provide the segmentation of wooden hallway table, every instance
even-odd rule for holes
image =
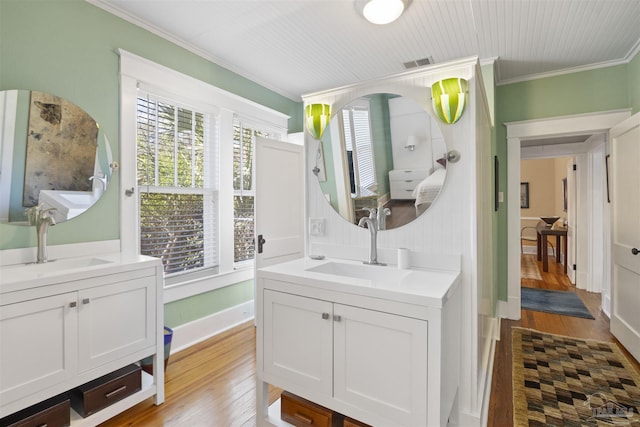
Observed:
[[[542,260],[544,272],[548,272],[548,249],[547,240],[549,236],[556,236],[556,244],[555,248],[556,262],[560,263],[560,253],[561,239],[563,243],[562,248],[562,252],[564,256],[564,273],[567,273],[567,228],[559,229],[553,229],[550,225],[548,226],[544,221],[540,221],[536,226],[537,234],[537,257],[538,261]]]

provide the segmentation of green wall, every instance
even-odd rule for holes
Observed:
[[[253,299],[253,280],[249,280],[235,285],[222,288],[198,295],[170,303],[165,305],[165,325],[171,328],[188,323],[233,306],[244,303]]]
[[[119,58],[115,50],[121,48],[292,116],[289,126],[289,132],[302,131],[302,102],[295,102],[215,64],[81,0],[0,0],[0,89],[33,89],[52,93],[67,99],[84,109],[99,122],[114,147],[114,156],[119,156],[119,129],[118,125],[119,103]],[[68,223],[59,224],[49,230],[49,245],[116,239],[119,238],[119,203],[116,190],[119,186],[117,173],[112,182],[112,187],[92,210]],[[0,250],[36,246],[35,232],[28,227],[0,226]]]
[[[638,57],[632,63],[517,83],[496,87],[496,149],[500,164],[500,190],[506,193],[507,185],[507,152],[506,129],[504,123],[518,121],[627,108],[631,107],[631,98],[635,97],[634,111],[638,111],[639,95],[637,90],[630,90],[631,84],[640,85]],[[496,274],[498,279],[498,299],[507,300],[507,209],[509,201],[505,199],[498,212],[497,247],[498,261]],[[627,76],[634,71],[635,77]]]
[[[115,50],[121,48],[291,116],[288,132],[302,132],[302,102],[295,102],[148,32],[81,0],[0,0],[0,90],[17,89],[30,89],[48,92],[65,98],[81,107],[97,120],[112,144],[114,157],[119,159],[119,58]],[[48,239],[49,245],[119,239],[119,180],[116,172],[107,192],[91,210],[73,220],[50,227]],[[198,296],[167,304],[165,308],[168,326],[176,326],[252,299],[252,282],[244,282]],[[0,250],[35,246],[37,242],[34,227],[0,225]]]
[[[640,55],[636,55],[634,59],[629,63],[628,68],[628,82],[629,94],[630,98],[629,102],[634,114],[640,112]]]

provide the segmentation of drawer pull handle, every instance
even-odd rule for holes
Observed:
[[[329,319],[329,313],[325,312],[323,312],[322,315],[322,319],[326,320]]]
[[[339,322],[342,320],[341,316],[339,315],[334,315],[333,318],[334,321]]]
[[[294,414],[294,418],[295,418],[306,424],[311,425],[313,424],[313,420],[310,418],[297,412]]]
[[[124,385],[115,390],[105,394],[105,398],[108,399],[126,390],[128,386]]]
[[[88,304],[90,303],[90,299],[88,298],[84,298],[82,301],[83,304]]]
[[[406,180],[403,182],[409,183],[413,182],[413,180]]]
[[[77,306],[77,302],[75,301],[71,302],[69,304],[70,309],[71,308],[73,308]]]

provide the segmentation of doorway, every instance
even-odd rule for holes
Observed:
[[[557,224],[552,225],[554,229],[563,227],[570,221],[573,226],[576,222],[572,215],[575,215],[575,186],[568,187],[567,183],[574,181],[574,173],[572,167],[575,163],[575,157],[558,157],[530,158],[521,152],[521,185],[520,218],[522,265],[522,269],[526,276],[534,277],[540,275],[534,261],[538,259],[537,236],[537,229],[542,217],[558,218]],[[561,237],[563,243],[558,248],[557,237],[549,236],[547,241],[548,257],[548,264],[556,264],[558,259],[562,263],[561,270],[566,272],[571,284],[575,284],[575,271],[567,266],[575,263],[574,257],[567,257],[568,263],[564,261],[564,241],[566,237]],[[575,255],[575,236],[570,243],[572,248],[571,255]]]
[[[546,119],[507,123],[507,158],[508,167],[507,184],[507,200],[516,201],[520,200],[520,171],[521,151],[530,141],[545,140],[549,142],[533,147],[529,147],[528,151],[537,151],[548,156],[576,155],[568,150],[579,150],[578,161],[578,172],[584,175],[591,188],[598,188],[598,184],[588,178],[593,165],[596,161],[593,157],[598,155],[585,150],[585,146],[580,143],[556,143],[553,139],[600,134],[604,134],[616,124],[630,116],[629,110],[617,110],[607,112],[550,118]],[[507,274],[507,305],[500,308],[500,316],[518,320],[521,314],[520,287],[520,203],[508,203],[507,248],[508,257]],[[608,217],[600,223],[604,226],[602,244],[597,250],[593,248],[594,242],[590,241],[587,246],[587,261],[584,265],[590,265],[588,260],[597,256],[603,261],[603,288],[608,289],[610,265],[609,246],[603,243],[609,241]],[[587,215],[587,224],[585,230],[589,230],[593,224],[593,215]],[[603,300],[603,309],[607,308]],[[581,168],[580,163],[586,165]]]

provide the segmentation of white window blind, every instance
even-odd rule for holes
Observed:
[[[353,158],[353,173],[356,187],[374,190],[377,188],[377,184],[373,146],[370,127],[369,112],[368,106],[348,106],[342,110],[343,127],[345,143],[347,151],[351,151]]]
[[[217,248],[217,237],[218,233],[216,177],[214,167],[215,139],[210,124],[212,119],[210,115],[146,93],[137,97],[137,175],[139,192],[140,232],[141,254],[162,258],[165,274],[170,275],[216,267],[218,263]]]

